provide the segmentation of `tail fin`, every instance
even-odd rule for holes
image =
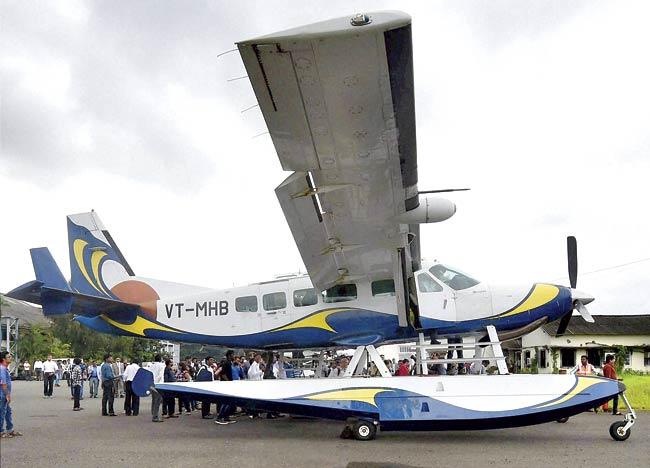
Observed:
[[[74,290],[83,294],[107,298],[117,298],[110,290],[115,285],[132,277],[134,273],[130,266],[95,212],[90,212],[67,216],[69,249],[71,273],[71,285]]]

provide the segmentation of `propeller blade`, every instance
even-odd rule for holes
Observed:
[[[556,336],[559,336],[564,335],[571,319],[572,315],[572,311],[571,311],[561,318],[556,332]]]
[[[571,288],[574,289],[576,288],[577,280],[578,269],[577,258],[577,244],[575,236],[568,236],[567,239],[567,249],[568,267],[568,271]]]
[[[585,321],[590,323],[594,323],[594,319],[588,311],[585,305],[580,301],[576,301],[574,305],[575,305],[575,308],[580,314]]]
[[[458,189],[441,189],[435,190],[421,191],[417,192],[420,194],[441,193],[450,192],[463,191],[467,191],[472,190],[469,188],[462,188]]]

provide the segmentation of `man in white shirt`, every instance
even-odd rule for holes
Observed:
[[[154,358],[154,362],[147,368],[153,375],[154,385],[160,383],[164,383],[164,375],[165,365],[162,361],[161,355],[157,354]],[[162,422],[164,421],[161,416],[161,410],[162,396],[152,386],[151,393],[152,401],[151,405],[152,421],[155,422]]]
[[[256,381],[263,380],[264,371],[263,368],[264,364],[262,362],[262,358],[260,354],[256,354],[252,362],[248,371],[248,376],[249,380],[254,380]]]
[[[31,378],[31,367],[29,362],[28,361],[24,361],[23,365],[23,369],[25,377],[25,380],[29,381],[33,380]]]
[[[137,416],[139,413],[139,398],[132,390],[132,382],[138,370],[140,369],[139,362],[133,362],[124,368],[123,379],[125,387],[126,398],[125,399],[124,408],[127,416]]]
[[[42,378],[43,362],[40,360],[36,360],[33,367],[36,374],[36,378],[39,382]]]
[[[57,363],[52,360],[52,355],[50,354],[45,362],[43,362],[43,370],[44,392],[44,398],[52,398],[53,387],[55,375],[58,369]]]

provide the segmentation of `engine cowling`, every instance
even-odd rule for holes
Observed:
[[[446,199],[438,197],[421,195],[419,198],[419,205],[415,208],[404,213],[397,218],[400,223],[407,224],[420,224],[440,222],[448,219],[456,213],[456,205],[452,202]]]

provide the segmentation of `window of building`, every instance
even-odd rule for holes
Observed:
[[[313,288],[306,289],[295,290],[293,293],[293,300],[294,306],[298,307],[309,306],[317,304],[318,300],[316,290]]]
[[[237,312],[257,312],[258,308],[258,302],[256,296],[245,296],[243,297],[237,297],[235,300],[235,308]]]
[[[560,353],[561,363],[561,367],[568,367],[572,368],[576,366],[575,355],[576,354],[574,349],[561,349]]]
[[[546,368],[548,367],[547,358],[547,353],[546,349],[540,349],[539,352],[538,363],[538,367],[541,368]]]
[[[432,279],[427,273],[422,273],[417,276],[418,288],[420,292],[425,293],[436,292],[440,292],[443,290],[442,286]]]
[[[384,280],[380,280],[372,282],[371,287],[373,296],[395,296],[395,285],[393,279],[388,279]]]
[[[530,368],[532,363],[531,362],[531,352],[530,350],[526,350],[524,353],[524,367],[526,368]]]
[[[436,278],[450,287],[455,290],[463,290],[474,286],[480,283],[480,282],[457,270],[444,266],[446,265],[438,264],[430,268],[429,270],[433,275]]]
[[[646,367],[650,367],[650,349],[646,349],[644,355],[644,366]]]
[[[327,303],[331,303],[351,301],[357,299],[357,288],[355,284],[340,284],[332,287],[322,292],[323,302]]]
[[[272,293],[263,295],[263,304],[264,310],[269,311],[277,310],[286,308],[286,294],[283,292],[276,292]]]
[[[627,351],[625,355],[625,359],[624,364],[627,366],[629,366],[631,362],[632,352],[633,351]]]

